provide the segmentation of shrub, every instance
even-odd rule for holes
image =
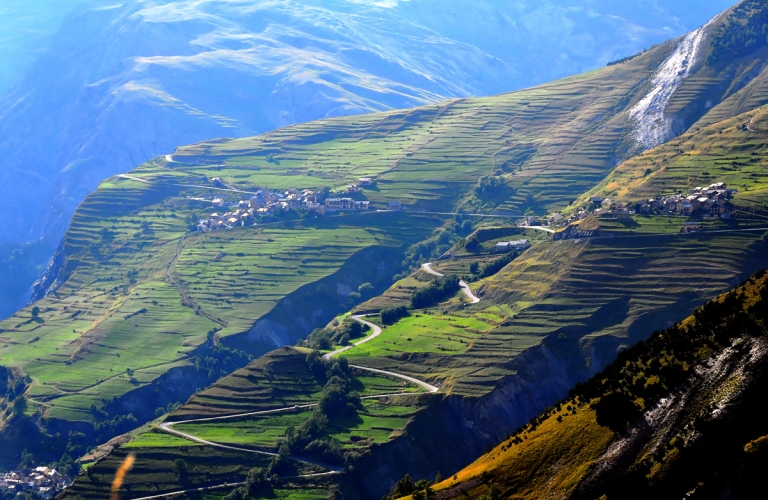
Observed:
[[[322,328],[316,329],[302,342],[299,345],[317,350],[329,350],[335,345],[347,345],[351,339],[359,338],[365,334],[369,327],[365,326],[354,320],[350,320],[337,329],[330,329]]]
[[[374,294],[374,287],[369,283],[363,283],[358,289],[358,291],[361,295],[363,297],[368,297]]]
[[[477,237],[473,235],[465,242],[464,246],[466,250],[471,251],[475,251],[479,249],[480,245],[479,241]]]
[[[615,392],[602,397],[594,406],[596,414],[597,423],[619,433],[624,431],[640,416],[641,410],[634,402],[630,396],[623,392]]]
[[[409,315],[408,309],[404,306],[400,306],[392,308],[388,308],[381,311],[381,317],[382,323],[386,325],[390,325],[396,323],[400,319]]]
[[[412,297],[411,302],[412,308],[417,309],[427,307],[452,295],[460,289],[460,279],[455,275],[445,275],[432,282],[426,287],[420,289],[415,292]]]
[[[15,398],[12,406],[13,410],[13,415],[17,417],[22,416],[27,409],[28,406],[26,398],[22,395]]]
[[[187,465],[185,460],[180,458],[175,460],[174,461],[173,470],[176,475],[181,482],[185,481],[188,473]]]
[[[484,176],[479,179],[474,189],[475,194],[479,196],[490,197],[500,193],[503,189],[505,185],[503,178],[498,176]]]

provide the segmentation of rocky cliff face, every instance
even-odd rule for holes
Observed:
[[[768,340],[739,335],[730,347],[712,356],[698,366],[682,385],[660,400],[657,405],[646,412],[590,466],[590,471],[573,494],[574,499],[594,498],[606,492],[610,497],[637,498],[681,498],[741,498],[759,478],[744,473],[758,464],[765,465],[766,457],[760,439],[768,430],[765,419],[768,415],[762,400],[768,385]],[[662,457],[660,471],[647,471],[643,461],[646,456]],[[654,478],[647,482],[640,478],[648,473]]]

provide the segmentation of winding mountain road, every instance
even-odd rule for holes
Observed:
[[[365,320],[366,315],[354,315],[350,318],[372,329],[373,334],[368,336],[361,340],[350,345],[323,355],[327,359],[331,359],[334,357],[355,347],[365,343],[377,337],[382,333],[382,329],[377,325]]]
[[[175,425],[217,421],[313,409],[317,404],[304,404],[269,410],[257,411],[217,417],[211,417],[170,422],[164,422],[157,426],[162,431],[190,441],[209,446],[230,450],[262,455],[273,457],[278,454],[269,451],[238,447],[209,441],[173,428]],[[354,365],[350,365],[350,367],[360,370],[401,379],[417,385],[430,393],[438,392],[439,388],[412,377],[384,370]],[[328,353],[323,357],[330,359],[357,346],[374,339],[382,333],[381,327],[364,319],[364,315],[353,315],[352,319],[373,329],[373,334],[349,346],[333,352]],[[135,500],[153,500],[182,494],[238,486],[246,483],[240,482],[177,491],[131,499]],[[339,474],[343,472],[341,468],[295,456],[290,456],[293,461],[325,468],[328,472],[308,474],[294,477],[318,477]],[[411,395],[415,393],[402,392],[400,393],[365,396],[360,399],[374,399],[407,395]]]
[[[468,284],[462,280],[460,280],[459,284],[463,292],[470,300],[472,304],[480,303],[480,298],[474,295]],[[422,265],[422,269],[429,274],[440,277],[445,275],[436,271],[431,268],[431,263],[426,263]]]

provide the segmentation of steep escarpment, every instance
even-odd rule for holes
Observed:
[[[464,489],[480,494],[491,486],[507,498],[551,497],[558,498],[721,498],[743,498],[761,482],[757,471],[767,462],[762,446],[768,429],[762,397],[768,387],[768,279],[762,271],[732,291],[697,309],[693,316],[622,353],[617,360],[599,374],[572,390],[569,397],[533,420],[454,478],[436,486],[440,498],[457,498]]]

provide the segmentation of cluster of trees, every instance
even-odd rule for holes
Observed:
[[[414,270],[426,262],[433,261],[451,249],[461,238],[457,233],[454,226],[449,226],[440,230],[437,234],[430,238],[415,244],[408,248],[406,252],[402,264],[404,271],[394,277],[394,281],[397,281],[408,276]],[[463,232],[464,223],[460,223],[460,228]]]
[[[399,320],[409,315],[409,312],[406,306],[397,306],[399,307],[386,308],[381,311],[381,320],[384,325],[391,325],[395,323]]]
[[[427,307],[448,297],[460,290],[460,280],[458,276],[454,275],[445,275],[433,281],[427,286],[416,291],[411,298],[411,306],[415,309]]]
[[[497,273],[519,256],[519,252],[510,252],[488,263],[482,265],[478,262],[473,262],[470,266],[470,271],[475,279],[480,279],[495,275]]]
[[[249,498],[261,498],[263,494],[278,484],[280,478],[275,474],[271,474],[269,470],[258,467],[250,470],[246,479],[245,484],[235,489],[224,497],[223,500],[243,500]]]
[[[21,377],[17,377],[9,370],[5,366],[0,366],[0,399],[6,399],[2,403],[2,408],[5,412],[6,416],[18,417],[23,415],[28,406],[24,393],[26,392],[27,386],[31,381],[30,376]]]
[[[322,395],[310,418],[298,427],[289,426],[280,442],[281,449],[285,448],[285,453],[293,453],[317,458],[330,463],[343,463],[343,451],[339,443],[327,434],[328,422],[334,418],[342,418],[355,415],[360,404],[360,397],[353,388],[351,372],[346,357],[327,361],[316,350],[307,355],[307,364],[314,377],[323,385]]]
[[[195,367],[198,372],[205,374],[210,382],[213,382],[245,366],[252,361],[252,356],[243,351],[232,349],[216,343],[215,338],[218,329],[213,329],[208,332],[206,346],[208,350],[206,354],[195,358]]]
[[[636,54],[611,61],[607,63],[607,66],[611,66],[618,65],[628,62],[643,54],[645,52],[641,52]]]
[[[484,197],[492,197],[500,193],[504,189],[505,183],[503,178],[499,176],[485,176],[478,179],[477,185],[475,186],[474,191],[477,196]]]
[[[717,29],[713,38],[711,54],[709,58],[709,64],[717,62],[729,62],[734,58],[744,56],[768,44],[768,7],[764,0],[746,0],[737,6],[732,12],[725,23]]]
[[[431,487],[443,481],[442,475],[438,472],[433,482],[423,479],[415,482],[409,474],[395,484],[388,494],[383,496],[381,500],[393,500],[411,495],[414,500],[427,500],[432,497],[434,493]],[[495,486],[489,479],[486,473],[482,473],[482,480],[488,485],[489,489],[488,493],[481,496],[478,500],[500,500],[501,496],[498,490]]]
[[[319,328],[314,330],[301,344],[314,350],[329,350],[335,345],[348,345],[350,341],[364,336],[370,328],[354,320],[343,322],[338,328]]]
[[[429,498],[432,494],[431,486],[443,480],[438,472],[438,476],[433,482],[423,479],[415,482],[409,474],[395,484],[388,494],[383,496],[381,500],[393,500],[412,495],[414,499],[424,499]]]
[[[472,235],[465,241],[463,245],[465,249],[471,252],[477,251],[481,249],[481,245],[479,240],[476,235]]]

